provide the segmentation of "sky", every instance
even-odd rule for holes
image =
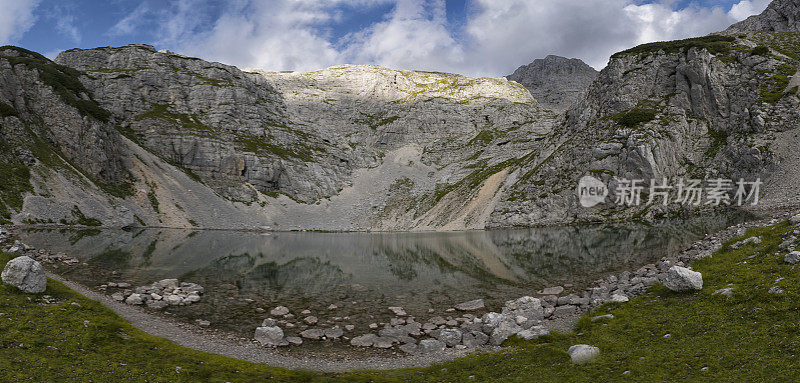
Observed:
[[[247,68],[306,71],[342,64],[376,64],[396,69],[426,70],[494,77],[510,74],[515,68],[550,54],[581,59],[598,70],[605,66],[611,54],[642,43],[698,36],[725,29],[729,25],[764,10],[771,0],[226,0],[70,0],[0,0],[0,45],[17,45],[54,58],[61,50],[143,43],[178,53]]]

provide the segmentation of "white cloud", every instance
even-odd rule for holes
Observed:
[[[432,70],[452,69],[461,66],[464,60],[463,48],[448,29],[444,0],[415,1],[411,0],[399,0],[394,9],[386,20],[377,23],[359,33],[348,37],[345,42],[347,48],[343,54],[353,63],[374,63],[392,67]]]
[[[55,18],[56,23],[55,27],[57,31],[67,36],[75,43],[80,43],[81,39],[81,34],[79,30],[75,24],[76,18],[73,14],[62,10],[58,10],[52,17]]]
[[[549,54],[580,58],[596,68],[602,68],[612,53],[646,42],[698,36],[725,29],[729,25],[765,8],[770,0],[741,0],[731,8],[690,6],[676,10],[676,0],[660,0],[647,4],[637,0],[471,0],[465,25],[453,26],[448,23],[444,0],[273,0],[269,1],[235,0],[212,19],[195,0],[179,0],[160,16],[160,39],[157,44],[179,52],[244,67],[255,67],[271,70],[312,70],[343,63],[378,64],[393,68],[435,70],[477,75],[499,76],[510,73],[518,66]],[[394,8],[380,20],[337,41],[330,36],[329,27],[342,19],[342,7],[367,6],[392,3]],[[132,30],[133,21],[121,22],[116,30]]]
[[[738,3],[733,5],[729,11],[729,15],[737,21],[743,20],[752,15],[761,13],[769,4],[772,0],[743,0]]]
[[[129,14],[120,20],[113,26],[109,29],[108,34],[112,36],[122,36],[131,34],[144,24],[150,13],[150,9],[146,2],[142,2]]]
[[[37,7],[39,0],[0,0],[0,37],[0,45],[16,43],[20,37],[33,26],[36,18],[33,14],[33,10]]]

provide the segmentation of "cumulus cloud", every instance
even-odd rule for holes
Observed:
[[[146,2],[142,2],[129,14],[121,19],[113,26],[109,29],[108,34],[112,36],[119,36],[128,35],[134,32],[136,29],[141,27],[145,22],[147,17],[151,14],[151,10]]]
[[[740,0],[731,7],[703,7],[692,4],[679,8],[677,0],[535,0],[470,0],[466,20],[454,25],[448,20],[444,0],[272,0],[268,1],[232,0],[212,15],[196,0],[177,0],[158,13],[139,8],[112,28],[112,32],[124,33],[132,31],[144,17],[158,20],[159,36],[155,44],[182,53],[244,67],[255,67],[270,70],[312,70],[343,63],[378,64],[393,68],[447,71],[472,75],[499,76],[510,73],[518,66],[549,54],[580,58],[598,69],[605,66],[611,54],[641,43],[703,35],[725,29],[728,25],[762,11],[770,0]],[[341,22],[343,13],[356,7],[371,7],[391,4],[391,10],[378,20],[341,38],[331,37],[331,25]]]
[[[728,14],[737,21],[743,20],[752,15],[761,13],[769,4],[773,0],[743,0],[736,4],[734,4]]]
[[[346,37],[343,44],[346,48],[343,54],[349,61],[357,63],[374,63],[393,67],[432,70],[453,69],[462,65],[465,58],[463,48],[448,28],[444,0],[415,1],[411,0],[399,0],[387,19],[377,23],[356,34]]]
[[[34,25],[35,19],[33,12],[39,2],[38,0],[0,0],[0,8],[3,12],[0,12],[0,45],[16,43],[21,36]]]

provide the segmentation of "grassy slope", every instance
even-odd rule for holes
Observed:
[[[582,320],[575,334],[559,334],[535,341],[510,340],[515,349],[495,354],[482,354],[421,369],[327,375],[265,367],[185,349],[137,331],[107,309],[51,281],[47,293],[60,303],[44,305],[7,287],[0,289],[0,332],[0,380],[108,381],[177,381],[251,381],[255,380],[284,381],[496,381],[501,382],[558,381],[799,381],[800,327],[800,271],[784,263],[776,247],[789,226],[783,223],[773,227],[751,230],[746,236],[761,235],[764,243],[733,251],[726,246],[712,258],[699,261],[693,267],[704,274],[705,286],[701,292],[690,294],[672,293],[659,286],[626,304],[607,305],[591,315],[614,313],[615,319],[592,323],[587,317]],[[571,364],[565,350],[576,342],[599,346],[603,353],[595,363],[578,367]],[[711,293],[730,284],[736,290],[731,298]],[[782,287],[784,294],[767,293],[772,286]],[[83,320],[91,321],[85,328]]]

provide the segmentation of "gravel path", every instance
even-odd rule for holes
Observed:
[[[202,333],[191,329],[192,326],[149,314],[136,307],[117,302],[111,298],[54,274],[48,272],[48,277],[62,283],[82,295],[104,305],[128,321],[135,327],[149,334],[167,339],[181,346],[201,351],[225,356],[255,363],[262,363],[270,366],[328,372],[338,372],[356,370],[383,370],[414,367],[422,367],[468,355],[470,352],[450,349],[440,353],[389,358],[347,359],[334,361],[318,358],[304,358],[287,356],[279,354],[273,349],[262,347],[252,342],[246,342],[223,335],[211,333]]]

